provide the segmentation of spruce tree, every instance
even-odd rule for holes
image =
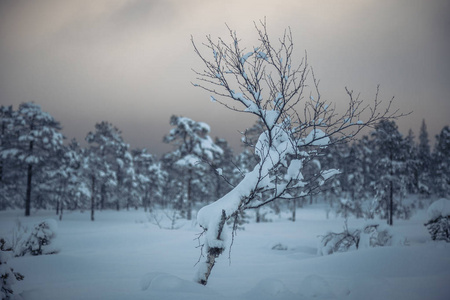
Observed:
[[[418,179],[417,186],[418,190],[421,194],[430,195],[432,187],[431,168],[431,155],[427,127],[424,119],[420,129],[419,139],[419,143],[417,149],[418,171]]]
[[[375,130],[372,134],[373,138],[374,148],[376,152],[377,158],[375,165],[375,170],[378,178],[375,185],[378,199],[381,201],[378,209],[382,216],[386,218],[389,225],[393,225],[393,218],[395,213],[408,216],[407,210],[403,213],[399,210],[401,207],[401,199],[404,195],[406,190],[406,159],[405,144],[402,136],[398,130],[397,126],[394,121],[383,120],[375,126]]]
[[[441,131],[439,135],[436,136],[436,144],[435,149],[433,153],[433,167],[434,173],[435,191],[439,197],[450,197],[450,130],[449,126],[445,126]]]

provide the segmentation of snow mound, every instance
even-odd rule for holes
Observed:
[[[300,293],[304,295],[308,299],[337,299],[328,283],[323,277],[316,275],[309,275],[303,279],[300,285]]]
[[[34,256],[38,255],[55,254],[59,252],[59,248],[52,242],[57,235],[58,225],[55,219],[47,219],[37,224],[29,233],[27,228],[23,228],[19,233],[20,239],[15,246],[13,250],[15,256],[23,256],[29,254]]]
[[[142,277],[140,284],[141,290],[157,291],[162,292],[180,293],[209,294],[213,293],[208,289],[194,282],[185,280],[178,277],[177,276],[162,272],[153,272],[147,274]]]
[[[432,221],[437,219],[440,217],[445,217],[450,216],[450,200],[443,198],[441,198],[430,205],[427,211],[427,217],[428,217],[427,221]]]
[[[291,300],[298,299],[298,296],[291,292],[285,285],[281,280],[275,279],[267,278],[269,279],[264,279],[259,282],[256,286],[244,295],[244,299],[273,300],[271,299],[284,300]]]
[[[395,297],[392,297],[397,295],[392,295],[392,284],[384,277],[368,275],[360,278],[355,278],[349,285],[347,292],[348,296],[346,299],[353,300],[365,299],[366,300],[391,299]],[[403,295],[398,295],[399,298]]]

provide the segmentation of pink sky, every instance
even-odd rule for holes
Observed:
[[[34,101],[60,121],[66,136],[81,141],[97,122],[107,120],[122,130],[124,139],[134,147],[147,147],[151,153],[160,154],[172,148],[162,143],[162,136],[170,131],[169,119],[172,114],[181,115],[210,124],[213,136],[224,137],[236,148],[240,140],[239,132],[250,126],[255,122],[246,114],[238,114],[209,101],[209,94],[190,85],[195,78],[192,68],[201,69],[200,61],[194,54],[190,41],[191,34],[199,44],[208,33],[214,37],[227,35],[226,23],[235,30],[249,48],[257,44],[253,23],[266,17],[269,30],[274,39],[290,26],[294,35],[294,41],[299,59],[307,50],[309,62],[321,82],[322,97],[339,103],[346,99],[344,86],[359,92],[363,98],[373,99],[377,84],[381,84],[381,97],[387,100],[395,95],[397,107],[413,113],[397,122],[402,133],[406,134],[410,128],[418,135],[422,119],[426,120],[432,144],[436,133],[449,124],[450,102],[450,40],[449,1],[405,0],[388,1],[356,0],[227,1],[185,0],[120,1],[54,0],[17,1],[7,0],[0,3],[0,104],[16,106],[22,102]]]

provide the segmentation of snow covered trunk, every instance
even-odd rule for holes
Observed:
[[[218,243],[216,245],[212,246],[207,245],[207,259],[202,265],[199,270],[198,279],[198,283],[203,284],[201,285],[206,285],[211,272],[215,264],[215,259],[220,256],[225,249],[224,244]],[[226,222],[226,215],[224,210],[222,210],[222,214],[220,222],[218,225],[218,230],[216,238],[217,241],[223,241],[222,233]]]
[[[250,195],[255,187],[257,182],[258,166],[252,172],[248,173],[241,182],[231,191],[215,202],[200,209],[197,215],[197,221],[204,230],[205,236],[205,246],[207,255],[206,260],[199,265],[197,282],[203,285],[206,285],[216,259],[222,254],[226,247],[225,244],[227,237],[225,230],[226,221],[238,213],[244,202]]]
[[[258,208],[258,205],[254,203],[260,193],[270,191],[272,195],[268,201],[272,201],[282,196],[287,190],[287,184],[279,185],[274,185],[274,179],[269,174],[275,170],[279,164],[285,161],[287,155],[293,154],[292,141],[281,126],[273,126],[272,129],[262,133],[255,148],[255,153],[260,157],[260,161],[251,172],[247,173],[241,182],[231,191],[217,201],[202,208],[197,215],[197,222],[204,229],[205,237],[205,244],[207,255],[206,261],[200,265],[197,281],[206,286],[208,278],[215,263],[215,259],[226,249],[225,243],[227,238],[225,231],[225,225],[227,220],[239,214],[239,212],[247,209]],[[291,171],[290,175],[299,179],[301,167],[297,160],[293,160],[290,164],[295,166],[295,172]]]

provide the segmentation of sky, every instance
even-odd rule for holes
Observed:
[[[299,59],[307,52],[308,60],[320,82],[322,98],[340,104],[346,99],[345,87],[360,93],[362,98],[369,101],[374,98],[377,85],[381,87],[380,98],[386,101],[395,96],[395,108],[411,114],[396,121],[403,135],[411,128],[417,137],[423,118],[427,125],[431,143],[445,125],[450,125],[450,34],[450,0],[261,0],[257,1],[175,0],[0,0],[0,104],[17,106],[23,102],[34,101],[61,123],[64,135],[69,139],[74,138],[81,142],[99,121],[107,121],[119,128],[125,141],[133,147],[145,147],[152,153],[159,155],[171,150],[173,146],[162,143],[163,136],[170,131],[170,115],[180,115],[211,125],[211,135],[226,139],[239,152],[240,132],[251,126],[256,121],[251,116],[230,111],[219,104],[210,102],[210,94],[192,85],[195,80],[193,69],[204,70],[191,45],[191,35],[200,46],[209,33],[214,39],[228,35],[226,24],[237,32],[244,45],[251,49],[257,40],[254,23],[265,18],[271,36],[275,41],[289,26],[293,32],[295,52]]]

